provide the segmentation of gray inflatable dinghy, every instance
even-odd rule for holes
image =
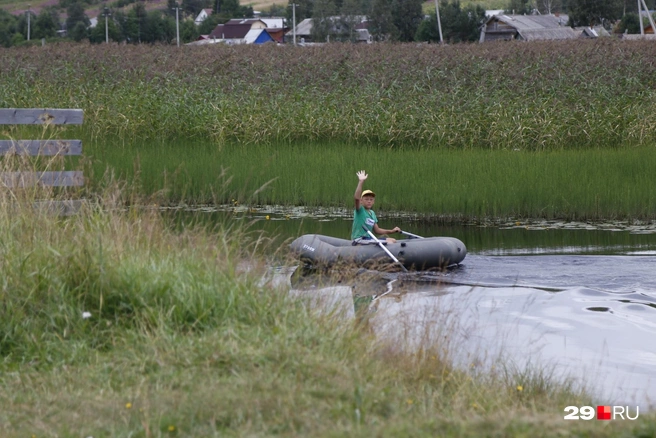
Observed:
[[[389,264],[394,262],[384,250],[374,242],[366,245],[352,245],[352,241],[333,237],[315,234],[308,234],[298,238],[291,243],[291,249],[300,259],[313,265],[329,266],[339,263],[362,265]],[[427,237],[429,238],[405,239],[384,246],[408,269],[423,270],[446,267],[458,264],[466,257],[467,250],[463,242],[458,239],[450,237]]]

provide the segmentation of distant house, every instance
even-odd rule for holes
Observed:
[[[483,42],[505,40],[521,40],[525,41],[546,40],[556,40],[575,39],[580,36],[580,32],[577,32],[567,25],[568,18],[564,16],[546,15],[512,15],[500,14],[489,17],[482,26],[479,42]]]
[[[260,20],[264,22],[266,24],[267,28],[267,29],[276,28],[284,28],[285,26],[285,20],[284,18],[276,17],[271,17],[269,18],[260,18]]]
[[[201,38],[224,42],[228,44],[244,44],[259,43],[269,41],[275,41],[275,38],[266,31],[263,35],[261,30],[266,30],[267,26],[265,22],[259,19],[232,19],[224,24],[220,24],[207,36]],[[252,33],[250,31],[259,31]]]
[[[300,22],[290,34],[295,34],[297,40],[310,42],[312,40],[311,31],[312,33],[313,20],[310,18],[306,18]]]
[[[253,29],[248,32],[244,38],[244,44],[263,44],[269,42],[276,42],[268,32],[267,29]]]
[[[593,38],[606,37],[611,35],[603,26],[599,26],[589,27],[575,27],[574,30],[579,33],[579,38]]]
[[[194,21],[196,25],[199,25],[212,14],[212,9],[202,9]]]
[[[307,18],[303,20],[296,26],[295,33],[297,40],[304,42],[312,42],[312,38],[313,18]],[[371,42],[372,38],[368,30],[368,22],[365,16],[356,16],[357,23],[355,26],[355,38],[356,42]],[[341,17],[337,16],[332,16],[328,18],[333,22],[332,30],[336,35],[339,31],[339,25]],[[287,32],[287,38],[292,37],[292,32]]]

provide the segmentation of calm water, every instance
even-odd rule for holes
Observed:
[[[656,313],[656,227],[652,224],[618,223],[597,224],[507,220],[486,225],[441,226],[407,215],[387,219],[381,214],[381,226],[386,227],[398,226],[413,233],[426,236],[439,235],[458,237],[468,247],[468,254],[461,266],[441,274],[385,274],[365,272],[368,281],[348,280],[337,285],[338,289],[379,296],[369,304],[374,316],[372,322],[377,332],[384,338],[400,337],[398,345],[411,345],[421,339],[448,344],[456,362],[469,367],[486,367],[501,360],[516,367],[538,366],[555,375],[574,377],[596,396],[600,404],[639,405],[642,413],[656,405]],[[347,213],[336,211],[308,211],[267,207],[253,211],[219,212],[209,209],[182,215],[187,218],[194,213],[204,221],[238,220],[251,223],[251,228],[276,236],[278,246],[303,234],[316,233],[348,238],[351,223]],[[310,275],[294,283],[294,292],[337,296],[334,286]]]

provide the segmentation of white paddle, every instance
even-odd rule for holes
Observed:
[[[403,234],[408,236],[412,238],[423,239],[424,237],[417,235],[404,231],[401,230],[400,232]]]
[[[408,272],[407,268],[402,264],[399,261],[385,246],[373,233],[364,226],[362,227],[369,235],[387,254],[394,262],[400,265],[404,272]]]

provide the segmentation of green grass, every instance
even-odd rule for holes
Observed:
[[[581,389],[584,383],[557,379],[538,365],[521,371],[500,363],[495,371],[461,370],[452,367],[446,345],[425,344],[421,350],[404,351],[383,340],[375,342],[364,318],[357,322],[346,322],[315,313],[286,298],[285,292],[260,283],[266,262],[254,250],[255,242],[244,230],[200,229],[169,230],[153,210],[123,207],[134,192],[120,184],[108,183],[89,206],[70,218],[57,218],[31,209],[30,202],[49,192],[0,192],[0,275],[0,435],[10,438],[28,436],[76,437],[81,436],[123,437],[218,436],[339,436],[559,436],[637,436],[653,433],[656,423],[653,414],[641,413],[640,422],[567,422],[562,419],[564,406],[594,403]]]
[[[365,184],[377,192],[377,208],[386,211],[406,211],[457,222],[465,219],[509,217],[552,218],[579,220],[618,219],[652,219],[656,210],[656,197],[653,190],[656,179],[649,163],[656,159],[656,149],[649,147],[614,149],[593,149],[535,152],[530,151],[448,150],[381,150],[374,147],[345,143],[297,143],[293,145],[254,145],[232,144],[220,146],[189,141],[181,142],[143,142],[133,145],[96,142],[87,146],[86,152],[93,163],[96,175],[101,175],[108,166],[120,176],[133,179],[136,171],[143,193],[162,192],[158,202],[268,204],[349,207],[357,179],[354,172],[363,168],[371,175]]]

